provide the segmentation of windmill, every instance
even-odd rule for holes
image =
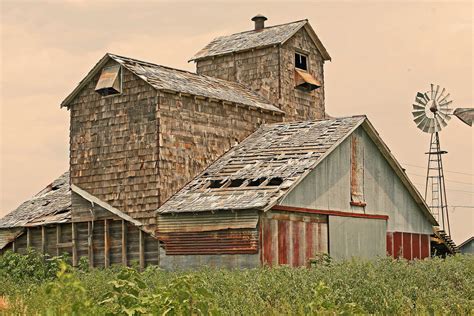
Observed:
[[[418,92],[416,95],[412,113],[414,117],[414,121],[419,129],[431,135],[429,150],[426,154],[428,154],[428,163],[425,190],[425,200],[428,204],[433,215],[440,225],[440,229],[446,232],[450,236],[450,227],[444,173],[442,159],[442,155],[448,152],[441,149],[440,142],[439,132],[446,126],[452,115],[456,116],[466,124],[472,126],[474,111],[472,108],[458,108],[453,112],[450,108],[452,101],[445,88],[441,89],[439,85],[431,84],[430,90],[426,92]]]

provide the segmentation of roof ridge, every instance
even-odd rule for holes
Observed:
[[[107,53],[107,55],[108,55],[112,58],[114,57],[127,59],[133,61],[140,63],[147,64],[154,66],[160,67],[164,68],[181,72],[183,72],[199,76],[204,76],[204,75],[197,74],[197,73],[181,69],[154,63],[152,62],[142,60],[134,58],[116,54],[112,53]],[[219,78],[212,77],[211,78],[217,79]],[[207,77],[209,77],[210,76],[205,76]]]
[[[303,19],[295,21],[280,24],[268,26],[268,27],[266,26],[261,30],[256,31],[259,32],[269,29],[286,25],[299,23],[300,22],[304,22],[302,21],[308,22],[308,19]],[[250,30],[239,32],[234,33],[226,35],[219,36],[212,40],[211,42],[215,40],[215,39],[222,38],[239,34],[249,33],[252,32],[257,32],[255,31],[257,30],[253,29],[251,30]]]
[[[199,77],[210,79],[216,82],[221,82],[227,84],[229,84],[243,88],[248,92],[253,95],[257,96],[267,103],[272,105],[276,107],[272,102],[260,94],[250,89],[245,85],[241,83],[233,81],[230,81],[223,79],[211,76],[200,74],[193,72],[185,70],[162,65],[125,56],[115,54],[111,53],[107,53],[107,55],[114,59],[114,57],[126,59],[139,63],[146,64],[153,66],[189,74]]]
[[[366,119],[368,117],[365,115],[354,115],[350,116],[334,117],[329,118],[325,118],[308,120],[295,121],[279,122],[263,124],[265,126],[285,125],[292,124],[310,123],[314,122],[313,123],[324,121],[332,121],[340,119],[359,118],[363,119],[362,118]]]

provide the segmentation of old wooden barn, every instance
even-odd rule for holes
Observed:
[[[114,264],[158,265],[170,269],[202,266],[252,267],[264,264],[306,265],[311,259],[325,253],[335,258],[390,256],[399,256],[410,259],[430,256],[430,242],[436,222],[422,198],[365,116],[331,118],[325,112],[323,64],[331,58],[307,19],[266,28],[264,16],[253,17],[256,26],[252,30],[214,39],[191,59],[197,66],[197,72],[193,73],[109,53],[100,60],[61,104],[70,114],[70,169],[36,195],[0,220],[0,249],[24,252],[30,247],[52,255],[68,252],[75,266],[83,256],[87,258],[91,266],[107,267]]]

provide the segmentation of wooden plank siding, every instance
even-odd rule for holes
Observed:
[[[108,267],[112,265],[137,265],[142,269],[149,265],[159,265],[159,242],[156,238],[125,221],[114,219],[106,219],[94,221],[67,223],[33,227],[28,228],[25,233],[21,235],[4,248],[23,254],[27,253],[28,247],[51,256],[66,254],[70,257],[70,262],[73,266],[77,266],[82,258],[87,258],[90,267]]]
[[[262,264],[271,266],[276,265],[288,265],[296,267],[301,266],[307,266],[310,260],[315,258],[319,254],[328,253],[328,234],[327,215],[304,213],[274,211],[262,214],[261,221],[261,230],[262,234],[261,243],[261,247],[263,251],[262,258]]]

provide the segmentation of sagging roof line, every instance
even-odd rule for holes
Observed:
[[[24,202],[15,209],[0,219],[0,228],[7,228],[45,225],[55,223],[60,223],[69,222],[71,215],[71,197],[69,183],[69,172],[65,172],[42,190],[28,200]]]
[[[192,212],[251,209],[265,210],[273,206],[282,195],[309,169],[343,136],[364,120],[366,116],[358,116],[326,120],[283,123],[265,124],[239,144],[220,157],[199,175],[164,203],[155,213],[160,214],[179,212]],[[207,180],[218,179],[229,180],[238,178],[253,179],[264,177],[269,178],[281,177],[283,181],[277,186],[241,187],[199,190]]]

